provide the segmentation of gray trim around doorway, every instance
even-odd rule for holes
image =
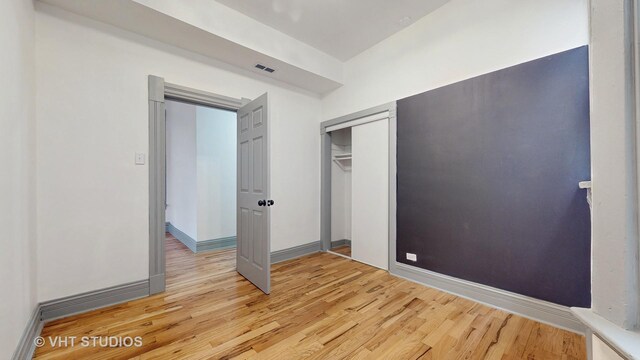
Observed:
[[[389,111],[391,116],[392,111],[395,117],[396,102],[394,101],[388,103],[373,107],[360,111],[325,121],[321,123],[320,132],[321,134],[325,134],[328,127],[344,123],[362,118],[373,115]]]
[[[165,162],[165,120],[164,79],[154,76],[149,76],[149,163],[149,239],[149,295],[165,291],[165,234],[164,230],[165,216],[165,175],[166,171]]]
[[[395,256],[390,256],[395,253],[395,229],[396,175],[395,161],[396,151],[396,102],[394,101],[361,111],[322,122],[320,125],[321,145],[321,247],[322,251],[326,251],[330,249],[331,245],[331,167],[332,163],[331,154],[331,134],[325,131],[328,127],[360,119],[369,116],[382,113],[388,110],[389,114],[389,216],[389,269],[391,270],[392,261],[395,261]]]
[[[242,106],[248,103],[251,100],[244,98],[239,99],[194,89],[170,83],[164,83],[164,98],[166,99],[173,100],[212,107],[229,110],[236,111]]]
[[[151,295],[165,291],[165,202],[165,178],[166,174],[165,153],[166,136],[165,131],[165,99],[167,99],[236,111],[250,100],[244,98],[238,99],[203,91],[165,82],[163,78],[149,74],[148,80],[149,94],[149,220],[149,294]]]

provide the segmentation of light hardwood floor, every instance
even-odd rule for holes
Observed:
[[[167,291],[162,294],[51,322],[45,326],[42,336],[142,336],[143,346],[126,348],[74,347],[53,348],[48,345],[36,350],[36,359],[226,359],[230,358],[297,359],[586,359],[584,337],[391,276],[387,272],[328,253],[320,253],[274,265],[272,269],[272,295],[265,295],[235,272],[235,249],[194,254],[175,239],[167,239]]]

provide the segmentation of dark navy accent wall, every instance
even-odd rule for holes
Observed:
[[[416,95],[397,101],[397,261],[444,274],[567,306],[590,307],[590,214],[585,191],[578,188],[578,181],[590,180],[588,50],[585,46],[525,63]],[[417,253],[418,262],[406,261],[406,252]]]

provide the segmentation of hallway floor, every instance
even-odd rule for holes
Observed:
[[[41,336],[121,336],[142,337],[142,346],[109,348],[76,346],[53,348],[46,345],[36,351],[36,359],[252,359],[376,359],[586,359],[584,337],[492,308],[392,276],[384,271],[328,253],[319,253],[272,265],[272,294],[265,295],[235,271],[235,249],[194,254],[173,237],[167,238],[167,289],[165,293],[50,322],[44,328]]]

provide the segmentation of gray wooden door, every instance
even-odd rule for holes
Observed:
[[[237,224],[237,256],[236,266],[239,273],[268,295],[270,291],[270,263],[269,208],[266,203],[269,198],[268,107],[267,95],[266,93],[238,110],[238,155],[237,170],[238,175]]]

